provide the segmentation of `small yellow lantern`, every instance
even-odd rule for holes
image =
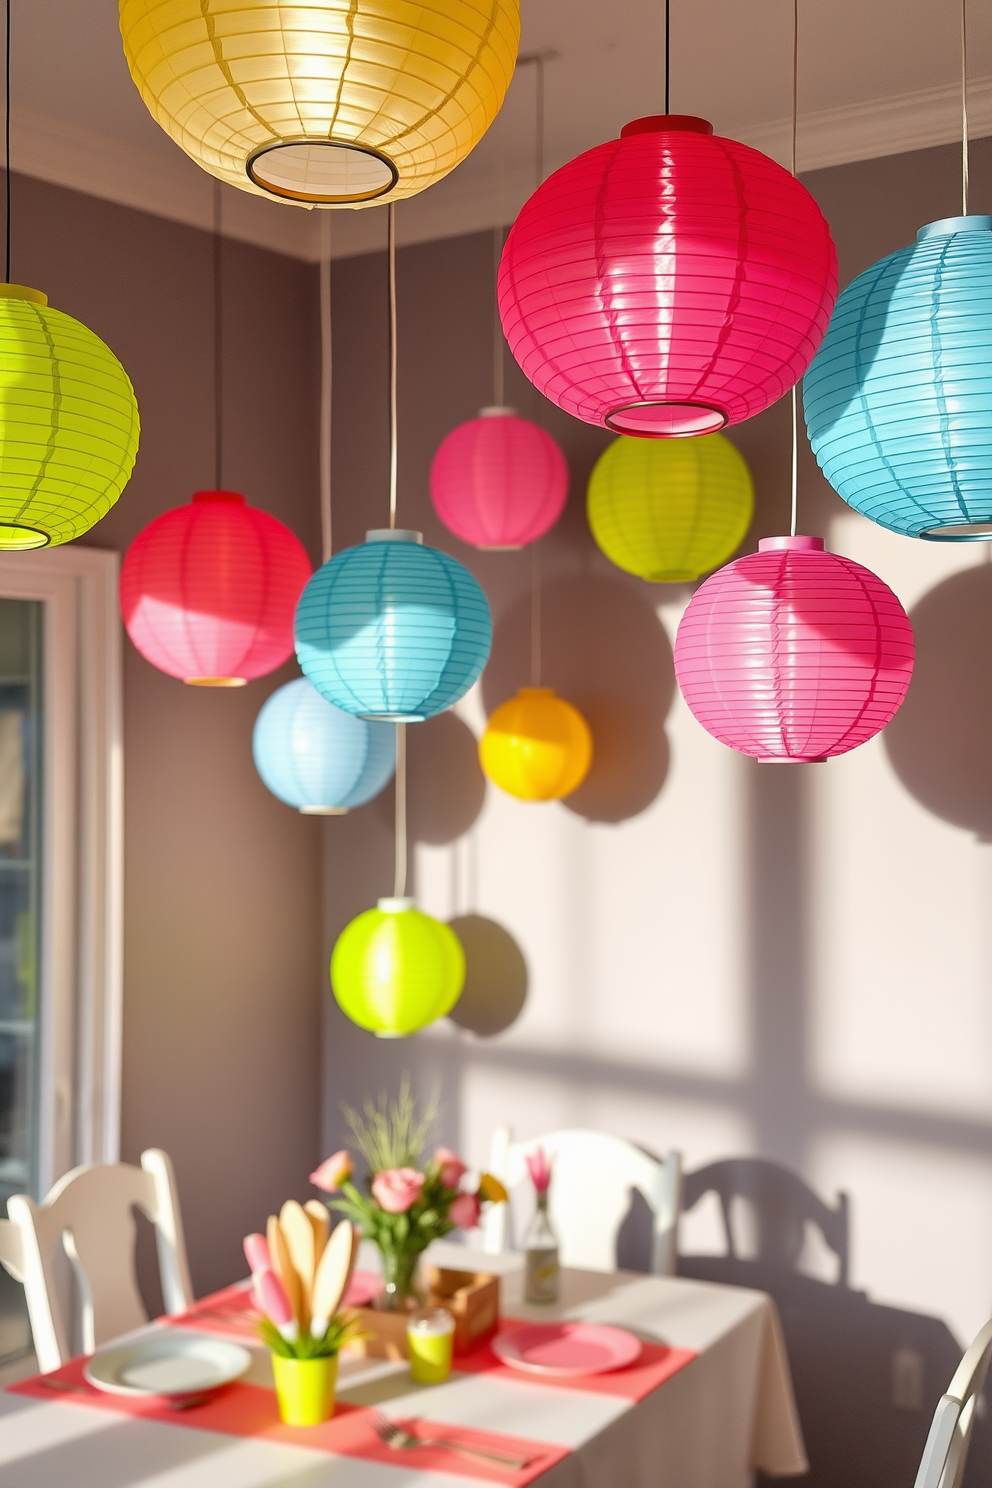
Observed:
[[[216,177],[243,190],[307,206],[362,206],[412,196],[444,177],[468,155],[494,120],[514,71],[519,38],[519,0],[330,0],[120,0],[120,27],[131,76],[153,117],[195,162]]]
[[[573,705],[558,697],[552,688],[532,687],[521,689],[515,697],[500,705],[492,714],[479,746],[480,762],[486,777],[509,794],[526,801],[543,801],[563,798],[578,788],[590,770],[593,754],[593,736],[586,720]]]
[[[719,567],[731,557],[744,538],[752,520],[754,503],[752,479],[743,457],[723,434],[716,433],[685,439],[649,439],[621,436],[608,446],[595,465],[587,489],[587,515],[593,537],[606,556],[621,569],[653,582],[690,582]]]

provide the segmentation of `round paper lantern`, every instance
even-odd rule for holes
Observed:
[[[565,506],[568,490],[568,466],[558,444],[544,430],[505,407],[483,408],[479,417],[455,428],[443,441],[435,454],[430,473],[430,491],[433,504],[442,523],[462,540],[480,549],[516,549],[541,538],[557,521]]]
[[[757,553],[743,556],[708,578],[690,601],[679,627],[674,651],[676,676],[687,705],[706,730],[729,747],[764,761],[821,761],[861,745],[887,725],[903,701],[912,676],[914,645],[909,619],[895,594],[875,575],[853,560],[824,552],[821,538],[803,536],[762,539]]]
[[[422,545],[422,534],[400,529],[370,530],[365,544],[343,550],[317,571],[304,590],[296,615],[296,646],[301,667],[320,694],[347,713],[394,722],[416,722],[444,711],[460,698],[481,674],[491,647],[491,616],[483,590],[465,567],[441,551]]]
[[[967,216],[936,221],[920,229],[916,243],[887,256],[856,278],[841,294],[825,338],[804,382],[804,403],[810,442],[827,480],[853,508],[888,529],[908,536],[948,541],[992,538],[992,216]]]
[[[509,794],[526,801],[543,801],[562,798],[574,791],[588,775],[593,755],[593,736],[586,720],[573,705],[558,697],[552,688],[526,687],[494,710],[479,746],[480,761],[486,777]]]
[[[213,490],[194,493],[190,504],[163,513],[140,532],[128,551],[121,569],[120,598],[125,627],[137,650],[158,669],[195,686],[238,686],[273,671],[293,654],[293,612],[312,569],[302,544],[286,526],[267,513],[248,505],[240,493]]]
[[[618,432],[650,437],[704,434],[752,417],[777,400],[806,371],[826,328],[837,290],[837,258],[826,221],[810,194],[788,172],[760,152],[733,140],[714,137],[709,123],[683,115],[640,119],[624,127],[619,140],[596,146],[550,176],[526,202],[505,243],[498,283],[500,315],[508,344],[525,374],[543,394],[571,415]]]
[[[259,774],[266,787],[281,800],[305,814],[339,815],[376,797],[392,777],[395,765],[395,729],[392,725],[355,718],[325,701],[306,678],[298,678],[282,686],[268,698],[258,715],[253,732],[253,757]]]
[[[242,189],[296,203],[357,206],[412,196],[445,176],[474,148],[496,116],[513,73],[519,38],[519,0],[433,0],[426,6],[407,0],[310,0],[302,5],[283,0],[120,0],[120,26],[131,76],[155,120],[194,161],[216,177]]]
[[[754,503],[753,484],[744,458],[724,436],[714,433],[689,440],[654,441],[622,436],[606,448],[593,469],[587,492],[587,515],[593,537],[606,556],[620,568],[652,582],[688,582],[724,563],[741,543],[752,521]]]
[[[450,927],[417,910],[413,898],[382,898],[375,909],[364,912],[351,921],[335,943],[330,966],[331,983],[336,1000],[350,1020],[381,1037],[406,1036],[446,1015],[456,1003],[465,982],[465,955],[457,936]]]
[[[124,368],[106,345],[82,323],[49,306],[44,293],[14,284],[0,284],[0,551],[23,550],[65,543],[88,531],[115,504],[131,474],[138,446],[139,420],[133,389]]]

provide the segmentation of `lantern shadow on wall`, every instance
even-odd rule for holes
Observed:
[[[473,733],[455,713],[449,710],[434,717],[407,727],[407,768],[408,834],[411,843],[421,842],[438,845],[454,842],[468,831],[481,811],[485,795],[486,783],[479,764],[477,742]],[[385,824],[391,831],[394,817],[394,796],[390,789],[378,798],[376,808]]]
[[[466,976],[463,992],[449,1015],[452,1022],[478,1036],[489,1037],[504,1031],[518,1018],[525,1004],[529,981],[527,964],[522,951],[510,933],[500,924],[479,914],[471,913],[453,918],[449,923],[458,936],[465,954]]]
[[[924,596],[910,613],[916,641],[916,661],[913,679],[904,704],[883,734],[888,756],[901,783],[928,811],[948,822],[973,831],[981,841],[992,841],[992,634],[992,564],[982,563],[950,576]]]
[[[580,710],[591,727],[594,740],[593,764],[587,779],[562,804],[587,820],[616,823],[640,814],[656,798],[668,774],[669,750],[664,724],[674,696],[675,680],[670,640],[646,596],[642,598],[635,583],[611,576],[586,574],[547,580],[542,586],[542,682]],[[489,714],[530,679],[531,598],[529,591],[520,594],[496,621],[492,654],[482,680],[484,703]]]

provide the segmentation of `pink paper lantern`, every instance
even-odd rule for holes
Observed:
[[[482,409],[480,416],[455,428],[446,436],[435,454],[430,473],[430,496],[441,522],[460,539],[480,549],[515,549],[539,539],[555,524],[565,506],[568,490],[568,469],[564,455],[552,437],[535,424],[518,416],[512,408],[491,407]]]
[[[837,292],[837,258],[827,223],[807,189],[774,161],[742,143],[713,136],[711,124],[694,117],[669,115],[634,120],[619,137],[584,153],[549,177],[524,205],[508,236],[499,270],[498,297],[504,334],[521,369],[543,394],[567,412],[589,423],[644,437],[676,437],[711,432],[753,416],[777,400],[807,369],[824,335]]]
[[[819,762],[857,747],[879,732],[893,717],[905,697],[913,672],[914,644],[910,620],[895,594],[872,572],[852,560],[826,552],[821,538],[799,536],[762,539],[758,552],[733,561],[706,580],[690,601],[679,626],[674,653],[676,676],[687,706],[707,731],[729,747],[764,761]]]

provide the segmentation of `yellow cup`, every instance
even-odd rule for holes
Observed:
[[[411,1377],[415,1383],[430,1384],[441,1383],[449,1377],[452,1361],[455,1322],[452,1314],[445,1308],[427,1308],[411,1314],[407,1326],[407,1335]]]
[[[309,1426],[318,1424],[330,1418],[334,1414],[338,1361],[338,1356],[308,1359],[291,1359],[272,1354],[272,1365],[281,1419],[287,1424],[295,1426]]]

